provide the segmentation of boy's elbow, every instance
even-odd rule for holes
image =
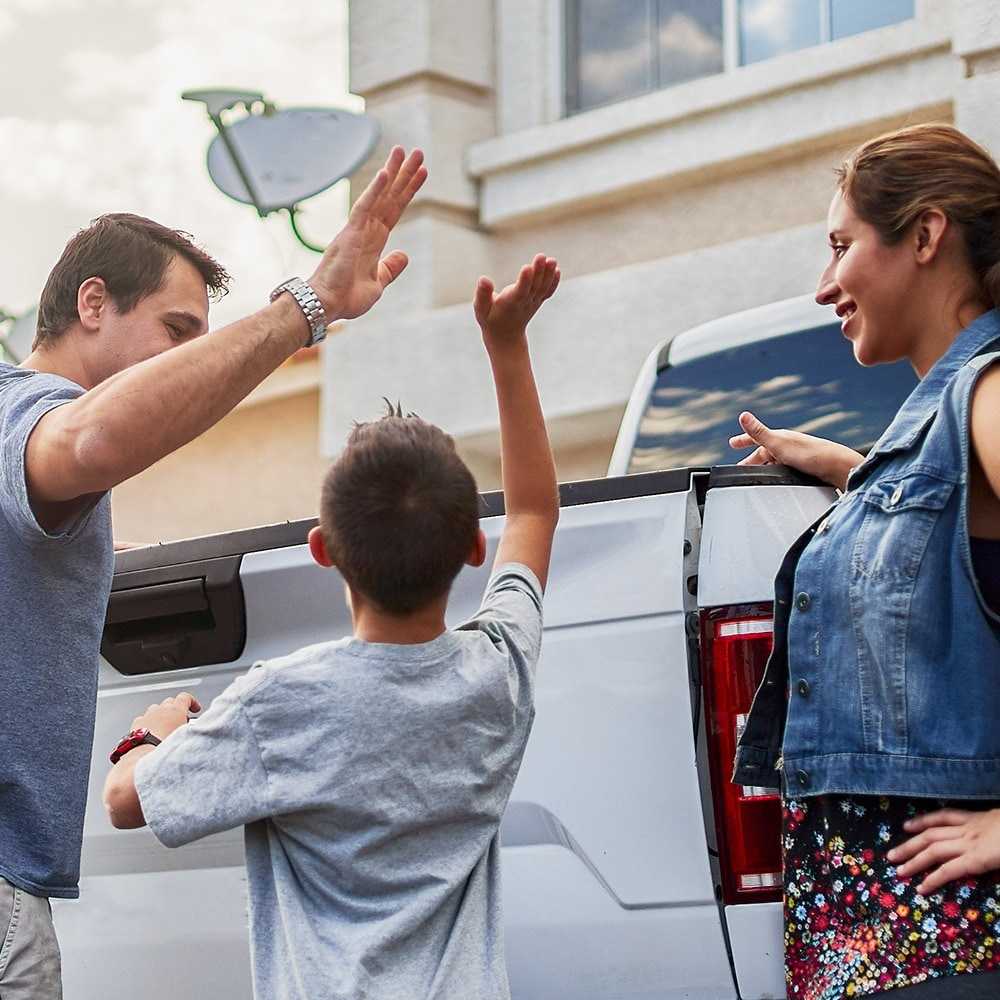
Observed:
[[[119,783],[109,778],[105,786],[103,800],[106,812],[113,827],[117,829],[135,829],[145,826],[145,820],[137,794],[133,785],[126,789]]]

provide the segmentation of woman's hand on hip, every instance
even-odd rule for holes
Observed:
[[[907,821],[903,828],[914,836],[887,853],[888,859],[896,865],[899,877],[909,877],[929,871],[917,887],[918,892],[926,896],[950,882],[980,875],[1000,868],[1000,809],[979,812],[951,809],[945,809],[926,814]]]
[[[730,438],[730,446],[736,449],[755,447],[754,451],[737,464],[744,465],[783,464],[827,482],[842,490],[846,488],[847,478],[852,469],[864,461],[864,456],[843,445],[796,431],[769,428],[750,412],[742,412],[738,420],[744,433]]]

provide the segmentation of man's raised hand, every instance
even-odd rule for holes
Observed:
[[[555,292],[560,280],[557,260],[538,253],[531,264],[523,266],[515,283],[507,286],[499,293],[495,292],[493,283],[488,277],[481,277],[477,284],[473,304],[475,315],[488,346],[499,346],[513,338],[523,335],[529,322],[545,300]]]
[[[355,318],[365,313],[377,302],[385,288],[402,273],[408,262],[406,254],[398,250],[381,257],[389,235],[407,206],[426,179],[427,171],[423,164],[423,152],[416,148],[407,157],[398,145],[392,149],[386,162],[353,206],[346,225],[329,245],[309,282],[327,310],[328,321]]]

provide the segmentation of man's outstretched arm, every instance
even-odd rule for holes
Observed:
[[[114,375],[80,397],[45,414],[32,433],[26,452],[28,485],[33,504],[42,509],[106,490],[142,471],[213,426],[265,378],[308,341],[308,323],[291,295],[286,294],[251,316]],[[382,257],[388,236],[426,177],[419,149],[406,157],[398,146],[352,209],[347,224],[329,246],[309,282],[325,307],[328,322],[360,316],[377,302],[385,288],[403,271],[409,260],[400,250]]]

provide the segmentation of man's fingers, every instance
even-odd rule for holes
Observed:
[[[474,313],[478,322],[483,324],[488,316],[492,306],[494,290],[493,282],[487,276],[481,276],[476,286],[473,303]]]
[[[756,443],[749,435],[743,434],[730,437],[729,442],[730,447],[737,450],[755,446]]]
[[[423,162],[424,155],[421,149],[414,149],[402,162],[390,188],[390,194],[394,197],[401,196],[413,179]],[[402,154],[401,147],[397,147]]]
[[[400,196],[401,203],[404,208],[409,203],[428,177],[427,167],[421,166],[415,173]]]
[[[388,172],[383,167],[378,172],[352,207],[350,217],[355,219],[359,216],[371,212],[378,200],[389,186],[390,180]]]
[[[383,289],[396,280],[409,264],[409,258],[403,251],[394,250],[379,262],[379,281]]]

